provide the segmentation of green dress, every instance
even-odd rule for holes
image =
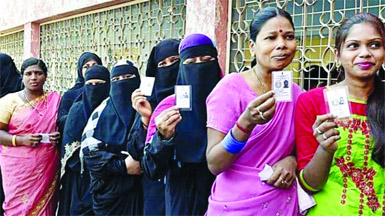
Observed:
[[[341,138],[338,142],[338,148],[334,155],[333,161],[331,165],[329,176],[327,182],[321,191],[314,194],[316,205],[308,211],[308,215],[385,215],[385,201],[384,197],[385,185],[385,169],[383,168],[372,159],[372,151],[374,147],[373,139],[366,116],[366,110],[367,106],[365,102],[352,99],[350,101],[352,115],[347,119],[341,120],[337,120],[338,128]],[[324,114],[326,106],[322,96],[322,102],[318,102],[313,99],[315,95],[311,96],[312,93],[303,99],[305,103],[307,97],[311,97],[313,101],[302,109],[309,112],[309,116],[315,116]],[[315,139],[310,140],[300,141],[297,132],[297,148],[304,148],[317,149],[308,145],[314,145]],[[309,156],[302,153],[308,150],[303,150],[299,157],[309,158]],[[299,158],[299,164],[301,170],[305,165],[301,165],[301,159]],[[296,124],[296,126],[303,126],[303,124]],[[299,102],[298,107],[302,104],[307,104]],[[316,143],[314,147],[318,147],[318,143]],[[300,130],[302,128],[295,128]]]

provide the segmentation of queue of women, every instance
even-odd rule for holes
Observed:
[[[272,86],[272,72],[281,71],[291,63],[296,51],[296,39],[293,22],[289,12],[269,6],[259,11],[250,24],[250,53],[256,58],[250,70],[224,76],[219,66],[217,51],[212,40],[204,34],[188,34],[183,40],[171,39],[163,40],[153,48],[148,60],[146,76],[156,78],[151,96],[145,96],[139,87],[141,82],[138,70],[132,62],[123,60],[116,63],[110,73],[96,54],[87,52],[81,55],[78,62],[78,77],[75,86],[62,95],[44,90],[44,84],[49,73],[43,60],[35,58],[24,60],[19,74],[11,57],[5,54],[0,54],[0,140],[1,146],[0,163],[2,179],[2,208],[5,215],[265,215],[385,215],[385,97],[384,72],[381,67],[385,59],[385,28],[380,19],[369,13],[356,14],[345,20],[338,30],[335,39],[336,59],[339,64],[339,82],[331,86],[316,88],[306,92],[293,82],[291,88],[292,100],[288,102],[277,101]],[[343,87],[348,88],[350,117],[340,118],[331,113],[324,92]],[[176,107],[175,85],[191,85],[191,110],[186,110]],[[304,196],[298,196],[300,190],[305,190],[315,203],[305,210],[299,206]],[[271,167],[271,173],[265,180],[259,176],[267,165]]]

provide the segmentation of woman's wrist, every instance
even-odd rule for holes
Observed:
[[[12,146],[15,146],[13,147],[17,146],[17,140],[18,136],[17,135],[13,135],[12,137],[12,141],[11,142]]]
[[[253,129],[249,129],[244,127],[237,121],[235,125],[237,126],[235,127],[239,129],[237,130],[239,130],[245,134],[250,135]]]
[[[141,118],[141,122],[143,126],[143,127],[147,129],[149,124],[149,118],[145,117],[142,116]]]
[[[243,149],[247,142],[247,140],[243,141],[238,141],[234,136],[232,130],[234,129],[230,129],[230,130],[226,136],[224,138],[221,143],[222,143],[223,148],[228,152],[233,154],[237,154],[238,153]]]
[[[245,130],[246,131],[250,131],[250,134],[251,132],[254,128],[256,125],[256,124],[248,120],[244,115],[243,113],[238,119],[236,123],[236,125],[241,131]]]
[[[291,161],[293,165],[294,163],[296,170],[298,166],[298,165],[296,156],[292,155],[290,155],[286,157],[289,158]]]
[[[321,145],[320,144],[317,151],[321,153],[322,155],[326,155],[325,154],[329,156],[332,156],[333,157],[335,151],[331,151],[327,149]]]

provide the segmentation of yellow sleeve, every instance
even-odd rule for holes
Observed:
[[[0,99],[0,122],[6,124],[8,124],[11,118],[13,111],[17,104],[17,102],[15,99],[15,97],[19,97],[15,94],[9,94]]]

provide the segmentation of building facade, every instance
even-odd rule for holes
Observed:
[[[33,56],[42,58],[48,65],[49,72],[47,88],[62,93],[74,84],[76,77],[77,59],[82,52],[89,51],[97,53],[103,59],[103,64],[109,68],[117,61],[121,59],[130,59],[137,65],[141,73],[144,74],[147,59],[152,47],[162,39],[173,37],[182,39],[184,35],[196,32],[208,34],[215,42],[218,50],[220,64],[225,73],[238,72],[249,66],[252,60],[251,56],[248,50],[248,39],[249,24],[254,14],[264,7],[273,6],[285,9],[293,16],[297,41],[297,52],[294,61],[288,68],[294,72],[294,78],[296,82],[306,89],[312,88],[319,84],[331,84],[336,77],[334,55],[334,37],[336,29],[346,17],[359,12],[370,12],[385,20],[385,0],[359,0],[355,1],[347,0],[133,0],[129,1],[115,0],[85,0],[81,1],[71,0],[62,1],[44,0],[35,0],[27,3],[23,0],[4,1],[0,11],[0,52],[7,53],[13,57],[19,68],[23,59]]]

